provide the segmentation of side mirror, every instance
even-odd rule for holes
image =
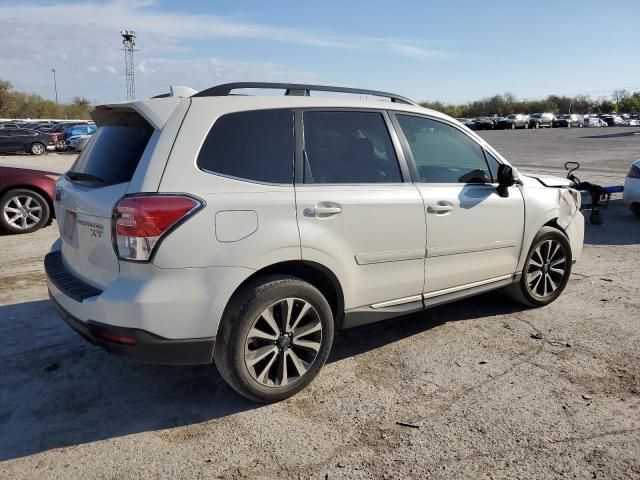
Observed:
[[[516,183],[512,167],[508,165],[504,164],[500,164],[498,168],[497,175],[498,185],[497,190],[498,194],[502,197],[508,197],[508,188]]]

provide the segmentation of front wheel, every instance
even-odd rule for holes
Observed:
[[[535,237],[524,265],[522,276],[519,282],[514,284],[507,288],[507,293],[516,301],[528,306],[540,307],[552,303],[563,291],[568,281],[571,272],[572,262],[572,256],[570,244],[564,233],[555,228],[546,226],[541,229]]]
[[[296,277],[280,275],[273,275],[253,281],[233,296],[224,312],[214,348],[214,362],[225,381],[240,394],[254,401],[268,403],[280,401],[294,395],[308,385],[315,377],[328,358],[333,343],[334,327],[333,314],[327,301],[320,291],[312,285]]]

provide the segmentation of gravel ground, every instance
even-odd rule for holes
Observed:
[[[57,236],[56,224],[28,236],[0,236],[0,479],[266,478],[339,479],[400,478],[495,478],[640,478],[640,220],[616,199],[605,213],[605,226],[587,225],[585,250],[564,293],[554,304],[541,309],[522,309],[496,292],[367,327],[340,332],[329,363],[311,386],[290,400],[267,406],[251,404],[226,386],[213,367],[166,367],[141,365],[107,354],[83,341],[60,321],[48,303],[41,257]],[[487,138],[518,166],[539,165],[552,170],[566,157],[586,161],[595,180],[599,168],[606,169],[607,181],[619,183],[635,154],[629,146],[629,159],[610,145],[593,144],[586,155],[580,149],[581,138],[552,140],[552,135],[603,134],[617,129],[573,130],[532,132],[486,132]],[[534,159],[526,146],[531,135],[546,135],[547,141],[534,144],[542,153]],[[546,150],[553,143],[561,144],[558,154]],[[628,137],[625,142],[640,143],[640,138]],[[42,161],[64,156],[48,155]]]

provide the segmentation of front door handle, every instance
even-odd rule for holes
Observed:
[[[327,217],[341,213],[342,209],[340,205],[333,203],[325,202],[321,202],[312,207],[305,208],[303,212],[305,216],[311,216],[320,218]]]
[[[439,204],[432,204],[428,205],[427,210],[428,213],[443,214],[445,214],[451,212],[454,208],[453,204],[442,202],[437,203]]]

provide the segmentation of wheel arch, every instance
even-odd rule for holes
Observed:
[[[309,283],[318,289],[326,298],[332,310],[336,327],[340,328],[344,319],[344,295],[342,287],[335,273],[325,266],[316,262],[301,260],[292,260],[275,263],[262,268],[254,272],[238,285],[229,299],[225,307],[225,311],[235,295],[249,283],[260,277],[275,274],[288,275],[297,277]]]

